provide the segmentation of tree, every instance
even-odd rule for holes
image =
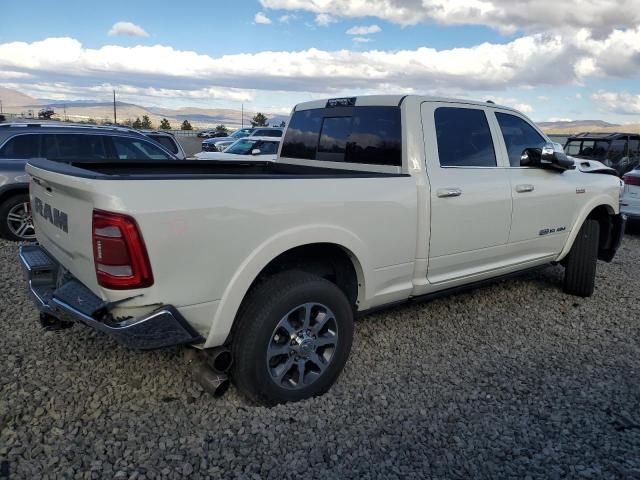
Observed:
[[[181,126],[181,130],[193,130],[193,128],[191,124],[190,124],[188,120],[184,120]]]
[[[141,122],[143,130],[144,129],[152,129],[153,127],[152,123],[147,115],[144,115],[142,118],[142,122]]]
[[[39,119],[43,119],[50,120],[51,118],[55,113],[53,109],[49,107],[45,107],[39,111],[38,116]]]
[[[224,124],[220,124],[215,127],[215,131],[221,133],[226,134],[224,135],[228,134],[228,129]]]
[[[132,126],[133,128],[138,129],[142,128],[142,123],[139,117],[138,116],[134,122],[133,120]]]
[[[279,126],[282,128],[284,128],[286,126],[286,122],[284,120],[282,121],[281,122]]]
[[[165,118],[163,118],[160,123],[160,124],[159,128],[162,129],[166,130],[170,130],[171,128],[170,122]]]
[[[5,122],[6,120],[6,119],[5,115],[0,114],[0,123]]]
[[[263,127],[268,126],[268,118],[263,114],[259,112],[251,119],[251,123],[252,127]]]

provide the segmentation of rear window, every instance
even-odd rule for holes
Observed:
[[[276,129],[264,129],[260,130],[257,130],[251,135],[256,136],[277,137],[282,137],[282,130]]]
[[[175,141],[170,137],[162,135],[147,135],[152,139],[161,145],[170,152],[176,154],[178,153],[178,148]]]
[[[0,150],[0,158],[15,159],[26,159],[38,157],[38,147],[40,136],[39,134],[25,134],[16,136],[7,141],[4,146]]]
[[[281,154],[283,157],[364,164],[402,166],[401,133],[401,122],[400,107],[380,107],[348,107],[313,109],[295,112],[286,131]]]
[[[435,122],[439,160],[441,167],[493,167],[497,165],[493,142],[487,119],[484,111],[480,109],[475,109],[451,107],[440,107],[435,110]]]
[[[172,158],[165,152],[151,143],[143,140],[125,137],[116,137],[112,137],[113,143],[118,159],[123,160],[171,160]]]

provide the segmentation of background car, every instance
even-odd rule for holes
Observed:
[[[178,159],[183,160],[186,158],[186,154],[181,144],[177,141],[175,137],[172,133],[164,131],[150,131],[142,130],[141,132],[145,135],[161,145],[167,150],[171,153],[175,155]]]
[[[240,160],[259,161],[274,161],[277,156],[280,140],[272,137],[248,137],[238,140],[222,152],[201,152],[195,155],[196,158],[202,160],[229,160],[236,161]]]
[[[218,130],[203,130],[197,134],[197,137],[202,138],[227,137],[226,133]]]
[[[607,166],[613,168],[621,176],[635,167],[640,163],[640,135],[636,134],[622,133],[594,133],[587,132],[569,137],[564,147],[565,153],[575,158],[595,160],[601,162]]]
[[[627,215],[630,220],[640,221],[640,165],[633,170],[625,174],[623,178],[624,184],[624,192],[620,202],[620,208],[621,212]]]
[[[202,152],[210,152],[221,151],[239,139],[250,136],[271,137],[282,137],[284,129],[279,127],[251,127],[237,130],[227,137],[217,138],[206,140],[202,143]]]
[[[31,240],[35,238],[29,199],[29,180],[24,170],[27,161],[31,158],[45,158],[60,162],[83,161],[99,161],[110,162],[120,160],[178,160],[178,158],[150,137],[134,129],[111,126],[94,126],[52,123],[8,123],[0,125],[0,237],[11,240]]]

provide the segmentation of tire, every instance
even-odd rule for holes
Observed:
[[[595,285],[596,268],[598,252],[600,226],[597,220],[591,219],[587,219],[582,226],[576,238],[566,259],[564,282],[564,291],[569,294],[584,297],[588,297],[593,294]]]
[[[270,406],[276,404],[301,400],[325,393],[337,379],[347,360],[351,347],[353,335],[353,310],[345,295],[336,285],[318,276],[299,271],[287,271],[273,276],[253,289],[243,303],[234,327],[232,350],[234,359],[231,375],[238,389],[249,398],[255,402]]]
[[[5,239],[15,241],[27,241],[35,239],[35,232],[31,216],[31,210],[29,194],[25,193],[11,196],[0,205],[0,236]]]

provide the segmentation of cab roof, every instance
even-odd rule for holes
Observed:
[[[445,102],[461,103],[473,105],[497,107],[503,109],[516,111],[515,109],[497,104],[490,100],[486,101],[475,101],[467,99],[460,99],[432,96],[408,95],[396,94],[394,95],[370,95],[346,97],[329,98],[299,103],[294,107],[294,111],[308,110],[312,109],[336,107],[371,106],[399,106],[404,102],[410,101],[421,102],[427,101],[436,102]]]

